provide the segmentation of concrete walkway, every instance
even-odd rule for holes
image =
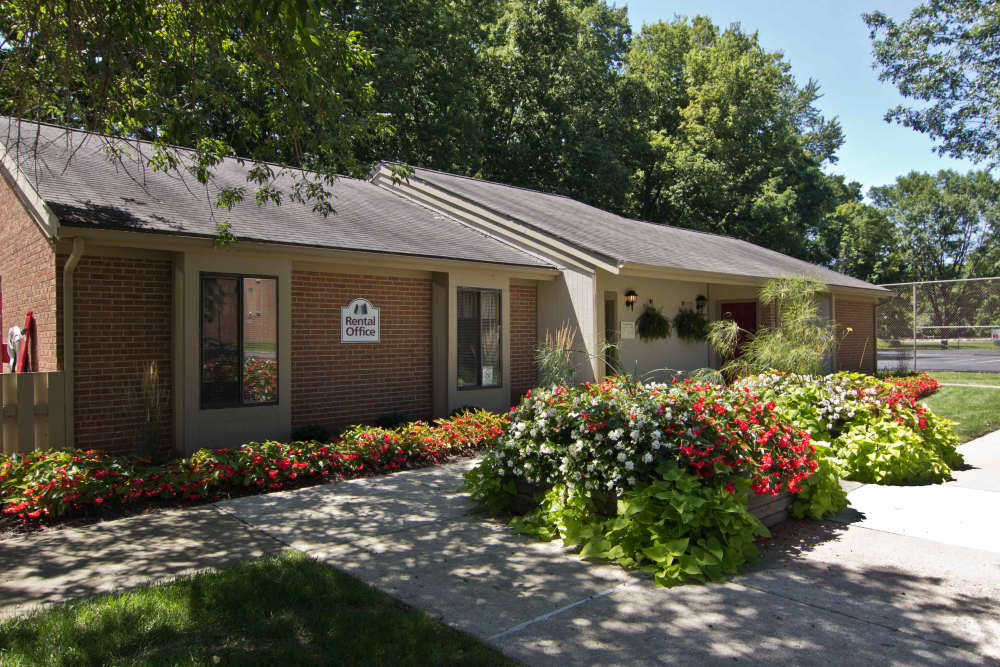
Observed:
[[[99,523],[84,527],[53,530],[0,541],[0,619],[28,612],[40,606],[171,579],[181,575],[233,564],[285,549],[283,544],[212,506],[172,510]]]
[[[1000,432],[961,448],[972,467],[950,484],[916,488],[858,487],[850,496],[857,520],[852,523],[787,522],[767,545],[764,558],[728,584],[662,589],[616,567],[586,563],[554,544],[538,543],[514,535],[503,525],[477,514],[461,490],[461,474],[472,462],[287,492],[237,499],[209,507],[125,519],[70,531],[54,531],[0,543],[0,616],[23,610],[26,605],[90,594],[293,547],[352,574],[530,664],[714,664],[778,662],[784,664],[967,664],[1000,663],[1000,542],[996,536],[1000,511]]]

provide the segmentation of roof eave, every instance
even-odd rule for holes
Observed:
[[[774,278],[770,276],[757,276],[742,274],[731,274],[683,269],[632,262],[624,262],[621,268],[622,274],[656,278],[739,285],[759,286]],[[832,290],[841,293],[861,293],[876,297],[886,297],[891,296],[892,292],[884,288],[874,285],[867,287],[842,285],[831,283],[826,283]]]
[[[0,168],[3,172],[3,176],[25,208],[36,225],[49,242],[56,242],[59,238],[60,226],[59,219],[32,185],[6,147],[0,145]]]
[[[554,280],[560,273],[556,267],[426,255],[393,253],[389,251],[363,250],[354,248],[302,244],[238,237],[236,247],[258,252],[277,247],[302,254],[304,258],[334,257],[340,260],[351,257],[392,258],[394,264],[404,268],[426,268],[431,271],[435,264],[487,266],[514,274],[518,277],[539,280]],[[92,242],[112,246],[170,251],[199,250],[211,247],[214,236],[194,233],[140,229],[121,230],[79,225],[63,225],[69,230],[68,235],[84,237]]]
[[[622,262],[618,259],[557,237],[522,220],[492,208],[443,186],[413,174],[401,182],[392,182],[388,163],[380,163],[380,168],[373,174],[371,181],[398,193],[417,198],[425,205],[468,222],[475,222],[482,227],[482,231],[495,238],[502,236],[508,241],[524,243],[532,254],[542,253],[557,257],[566,263],[598,268],[615,274],[619,272]]]

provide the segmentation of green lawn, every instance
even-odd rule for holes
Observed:
[[[963,443],[1000,428],[1000,389],[946,386],[940,388],[935,394],[925,399],[926,404],[936,414],[953,420],[957,423],[954,428]],[[953,375],[976,375],[957,373]],[[939,374],[933,374],[940,380]]]
[[[985,385],[1000,386],[1000,373],[957,372],[950,372],[928,371],[929,374],[940,382],[946,384],[964,384]]]
[[[0,665],[213,665],[281,665],[514,664],[499,653],[347,575],[294,551],[283,555],[246,563],[219,572],[194,576],[166,584],[81,601],[0,624]]]

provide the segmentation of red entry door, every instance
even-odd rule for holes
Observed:
[[[734,320],[741,330],[739,337],[736,356],[740,356],[740,350],[747,341],[750,334],[756,333],[757,329],[757,306],[756,302],[737,302],[733,303],[722,303],[721,306],[722,319]]]

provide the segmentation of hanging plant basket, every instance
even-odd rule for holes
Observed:
[[[678,311],[673,320],[674,328],[679,338],[687,342],[695,342],[704,341],[707,336],[709,327],[707,318],[701,313],[687,308],[683,308]]]
[[[671,332],[671,322],[659,310],[651,305],[646,305],[642,313],[636,320],[635,325],[636,332],[642,341],[647,342],[668,338]]]

